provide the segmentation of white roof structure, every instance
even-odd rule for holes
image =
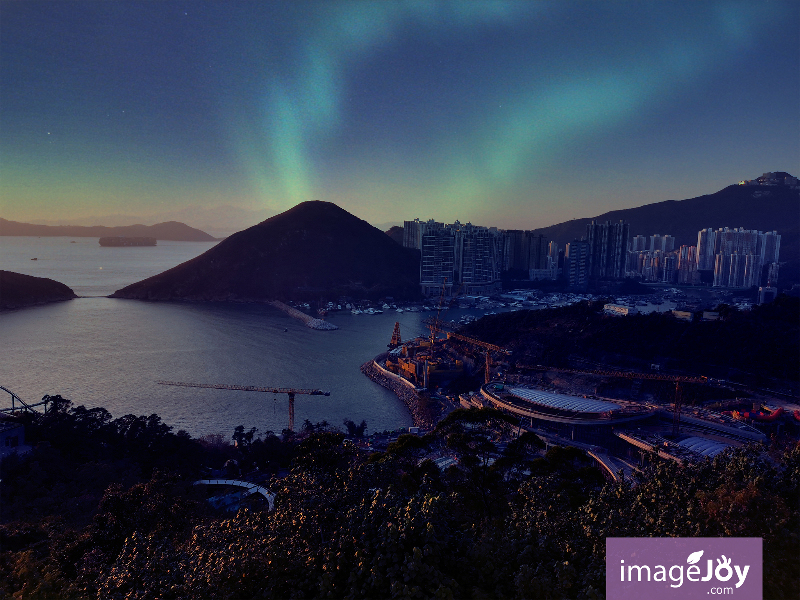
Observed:
[[[677,444],[688,449],[708,457],[712,457],[726,450],[729,446],[723,443],[699,437],[691,437],[676,443]]]
[[[525,388],[515,388],[506,388],[506,391],[519,398],[529,402],[555,409],[579,413],[602,413],[622,409],[620,405],[613,403],[604,401],[551,393]]]

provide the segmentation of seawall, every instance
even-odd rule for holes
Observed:
[[[360,367],[362,373],[383,387],[393,392],[408,408],[415,426],[425,430],[432,430],[436,424],[422,408],[419,395],[413,385],[402,378],[385,370],[377,364],[376,360],[371,360]]]
[[[321,319],[314,318],[282,302],[275,300],[267,302],[271,305],[281,310],[290,316],[302,322],[309,328],[320,330],[335,330],[339,327]]]

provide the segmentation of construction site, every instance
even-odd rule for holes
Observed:
[[[519,418],[519,431],[532,431],[548,445],[572,446],[582,449],[596,461],[610,479],[627,476],[655,459],[672,460],[680,464],[704,460],[730,448],[752,443],[765,443],[772,434],[797,433],[800,420],[761,397],[730,388],[726,382],[708,378],[657,372],[617,371],[581,363],[574,368],[556,368],[551,366],[516,364],[509,349],[453,332],[455,324],[442,322],[438,316],[425,321],[431,334],[403,342],[399,323],[395,325],[388,352],[377,359],[374,364],[408,396],[440,399],[444,413],[457,408],[495,408]],[[470,380],[478,389],[462,393],[458,388]],[[725,398],[714,402],[696,402],[699,397]]]

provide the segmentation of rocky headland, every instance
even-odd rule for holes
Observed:
[[[73,290],[66,285],[48,278],[42,278],[6,271],[0,269],[0,311],[17,309],[32,306],[69,300],[77,297]]]

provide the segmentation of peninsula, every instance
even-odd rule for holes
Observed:
[[[69,300],[77,297],[73,290],[64,284],[48,278],[42,278],[6,271],[0,269],[0,311],[9,310],[55,302]]]

